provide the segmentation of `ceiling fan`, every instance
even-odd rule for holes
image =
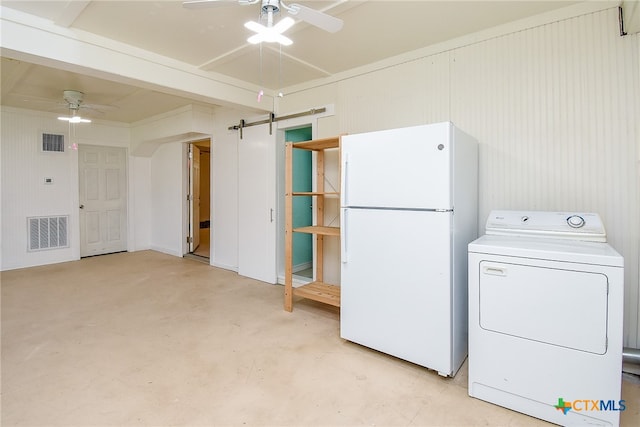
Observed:
[[[78,114],[84,99],[84,93],[76,90],[63,90],[63,98],[67,105],[70,113],[70,117],[66,117],[62,116],[58,117],[58,120],[68,121],[70,123],[89,123],[92,121],[82,117]]]
[[[58,112],[64,110],[68,111],[70,117],[59,117],[60,120],[75,122],[75,123],[88,122],[89,119],[82,118],[79,114],[80,109],[89,111],[93,114],[97,114],[101,115],[108,111],[117,109],[117,107],[110,105],[91,104],[86,103],[84,98],[85,94],[81,91],[77,90],[64,90],[62,93],[62,100],[58,99],[54,100],[50,98],[45,98],[24,94],[18,94],[22,102],[32,105],[30,108],[52,112]],[[43,105],[48,106],[43,108]],[[40,107],[35,107],[37,105]]]
[[[338,31],[342,28],[343,24],[342,20],[315,9],[295,3],[287,5],[283,1],[277,0],[192,0],[183,2],[183,7],[192,9],[219,6],[232,1],[236,2],[241,5],[253,5],[261,2],[260,18],[266,23],[263,24],[252,21],[246,23],[245,27],[257,33],[248,39],[249,42],[255,44],[262,42],[278,42],[283,45],[289,45],[293,42],[288,38],[281,34],[291,27],[295,22],[293,18],[287,17],[282,19],[274,25],[273,20],[274,15],[278,13],[283,9],[293,16],[312,25],[329,32],[334,33]]]

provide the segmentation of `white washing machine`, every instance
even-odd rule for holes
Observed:
[[[487,221],[485,235],[469,244],[469,395],[535,417],[562,425],[618,425],[620,412],[625,409],[625,402],[621,400],[621,382],[623,338],[623,259],[606,241],[606,233],[598,214],[526,211],[493,211]]]

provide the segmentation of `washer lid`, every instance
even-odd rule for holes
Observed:
[[[493,235],[526,236],[548,237],[558,239],[565,239],[600,242],[606,242],[606,233],[602,222],[598,214],[593,213],[522,211],[493,210],[489,215],[486,225],[486,234]]]

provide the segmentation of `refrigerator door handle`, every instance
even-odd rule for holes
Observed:
[[[341,226],[341,235],[340,239],[341,245],[341,261],[343,264],[348,262],[347,253],[347,226],[348,228],[347,220],[348,214],[347,209],[342,208],[341,211],[340,228]]]

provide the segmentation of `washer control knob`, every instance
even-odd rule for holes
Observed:
[[[575,228],[580,228],[584,226],[585,222],[585,220],[580,216],[576,215],[572,215],[567,218],[567,222],[570,227]]]

